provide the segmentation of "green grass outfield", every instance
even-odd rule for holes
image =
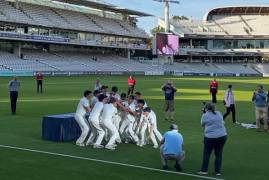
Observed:
[[[93,83],[97,76],[90,77],[55,77],[45,78],[44,87],[44,94],[36,94],[35,78],[20,78],[21,84],[21,91],[19,97],[17,116],[11,116],[7,84],[10,78],[0,78],[0,145],[7,145],[38,150],[117,162],[154,168],[161,168],[159,151],[149,146],[142,148],[129,144],[119,145],[116,151],[98,150],[88,147],[84,148],[75,146],[74,143],[55,143],[41,140],[41,124],[43,115],[74,112],[84,89],[93,89]],[[121,180],[125,179],[148,180],[179,179],[190,180],[199,178],[140,169],[96,162],[16,150],[0,147],[0,180],[73,180],[87,179]],[[147,103],[157,113],[159,130],[163,133],[168,130],[169,123],[163,120],[164,116],[162,112],[163,102],[163,95],[160,89],[161,85],[168,79],[172,79],[178,90],[176,98],[176,119],[185,140],[186,159],[183,166],[185,173],[195,173],[200,167],[202,158],[203,138],[203,130],[200,125],[201,109],[201,102],[210,100],[208,85],[211,79],[206,77],[189,77],[137,76],[138,83],[136,89],[142,92]],[[239,126],[233,125],[229,116],[226,123],[229,136],[224,152],[223,169],[223,174],[222,178],[232,180],[266,180],[269,176],[268,168],[269,160],[269,134],[258,133],[254,130],[247,130]],[[224,91],[229,83],[233,84],[237,103],[237,113],[238,121],[249,123],[253,122],[255,118],[253,105],[250,100],[253,92],[257,84],[264,84],[265,88],[269,89],[269,79],[261,78],[219,78],[220,90],[218,97],[219,101],[217,108],[223,112],[224,108],[222,102]],[[127,91],[127,77],[121,76],[100,76],[102,83],[110,86],[117,85],[121,91]],[[213,160],[210,166],[210,176],[213,176]]]

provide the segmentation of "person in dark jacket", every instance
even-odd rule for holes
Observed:
[[[40,93],[38,92],[43,93],[43,81],[44,77],[42,73],[40,72],[39,71],[36,75],[37,87],[37,93]]]
[[[9,83],[8,86],[10,95],[11,109],[12,115],[16,115],[16,110],[17,104],[18,94],[20,86],[20,81],[16,78],[18,77],[14,77]]]
[[[164,110],[165,112],[165,120],[169,120],[174,121],[175,110],[174,107],[174,98],[175,94],[177,91],[177,89],[176,89],[171,81],[166,82],[162,87],[162,91],[164,92],[165,100]]]

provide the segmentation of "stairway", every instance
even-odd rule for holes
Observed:
[[[230,35],[229,34],[219,23],[214,20],[213,21],[226,35]]]
[[[253,29],[246,21],[240,14],[239,16],[242,21],[247,27],[250,32],[253,32]]]
[[[54,9],[52,8],[50,8],[50,10],[60,17],[62,18],[60,19],[63,19],[67,24],[72,25],[69,21],[58,12]]]
[[[98,27],[103,30],[105,29],[93,19],[88,15],[87,14],[83,14],[91,21]]]

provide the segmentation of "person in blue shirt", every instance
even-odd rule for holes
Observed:
[[[264,131],[267,132],[268,132],[268,122],[267,124],[268,119],[267,110],[268,112],[267,103],[267,93],[264,92],[263,87],[262,85],[258,85],[255,92],[253,94],[252,101],[254,102],[255,106],[256,121],[257,131],[261,131],[261,121],[263,121],[264,127]]]
[[[201,169],[197,174],[206,175],[208,174],[208,169],[210,157],[213,151],[214,151],[215,157],[215,172],[217,176],[220,176],[221,174],[222,157],[223,153],[224,146],[226,142],[227,138],[227,134],[222,114],[218,111],[215,111],[215,107],[213,104],[209,103],[205,105],[205,109],[206,111],[202,116],[201,120],[201,124],[204,129],[204,146],[203,157],[203,161]]]
[[[167,161],[169,160],[173,160],[177,162],[175,164],[174,168],[175,167],[177,171],[182,171],[182,169],[181,165],[183,161],[185,158],[185,153],[183,150],[183,146],[184,140],[183,142],[183,137],[178,131],[178,127],[176,124],[172,124],[170,127],[170,131],[169,131],[165,133],[161,142],[160,150],[162,163],[164,171],[168,169]]]
[[[168,82],[162,86],[162,91],[164,92],[165,98],[165,103],[164,107],[165,115],[165,120],[169,120],[174,121],[174,114],[175,116],[174,107],[174,97],[177,90],[173,85],[174,84],[170,81],[166,81]]]

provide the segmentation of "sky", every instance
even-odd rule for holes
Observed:
[[[269,0],[180,0],[180,4],[170,4],[170,15],[179,15],[179,16],[183,15],[188,17],[194,19],[202,20],[205,13],[214,8],[219,7],[227,6],[246,5],[269,5]],[[152,0],[104,0],[102,1],[130,9],[136,10],[148,13],[153,15],[156,17],[139,18],[138,26],[144,29],[148,32],[154,27],[156,27],[158,23],[158,17],[164,17],[164,6],[162,3],[156,2]]]

